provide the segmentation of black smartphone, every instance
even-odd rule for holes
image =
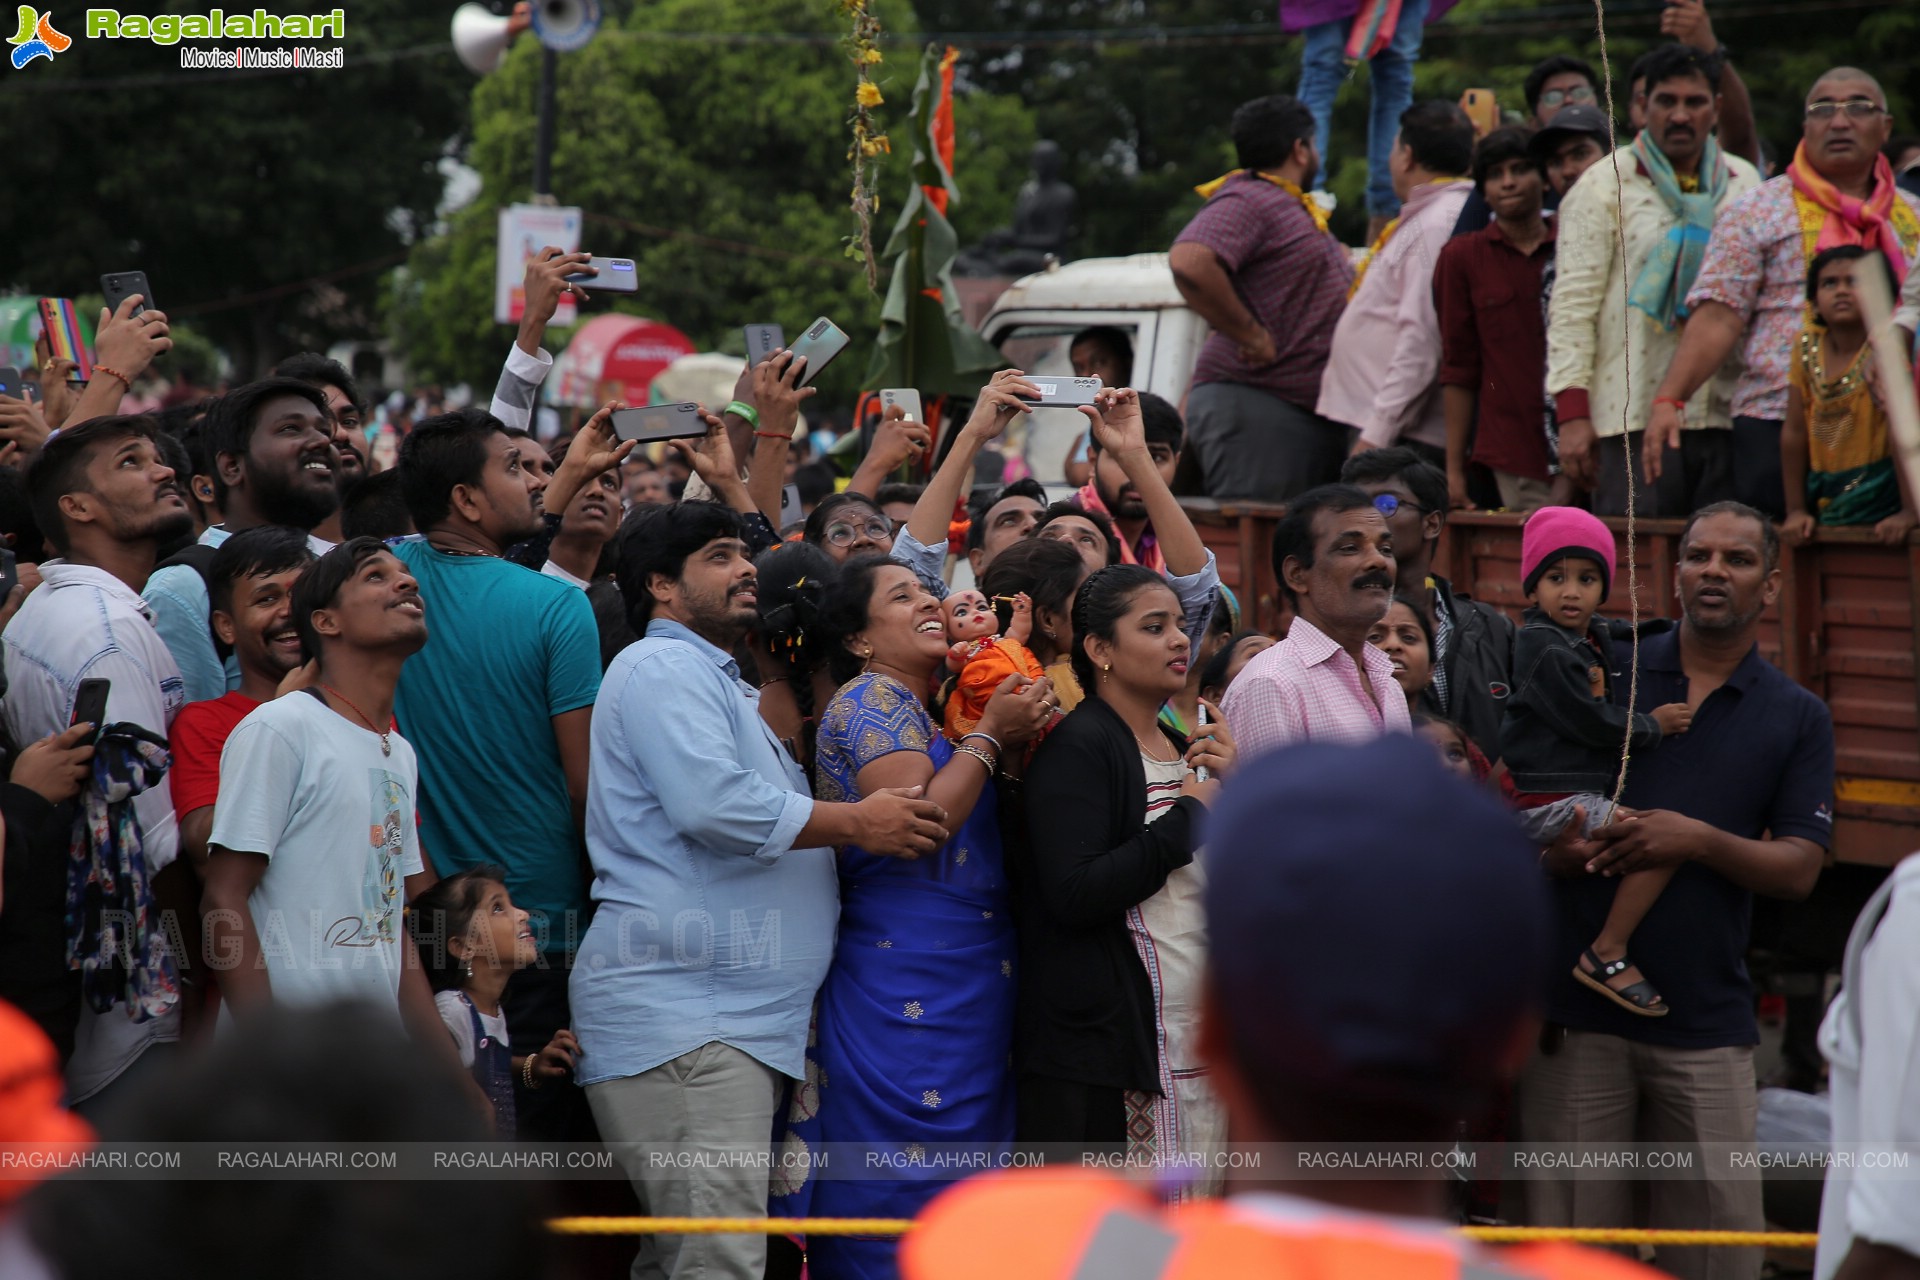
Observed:
[[[589,266],[595,269],[596,274],[577,273],[567,277],[568,281],[592,286],[597,289],[609,292],[632,293],[637,292],[638,285],[635,265],[633,259],[594,256],[589,259]]]
[[[708,426],[700,416],[701,406],[695,402],[678,403],[622,409],[614,411],[610,421],[617,440],[646,444],[678,439],[693,439],[707,435]]]
[[[111,681],[95,678],[81,681],[76,692],[70,726],[91,722],[98,729],[105,724]]]
[[[777,324],[749,324],[744,327],[746,346],[746,359],[750,367],[758,365],[770,357],[774,351],[785,346],[783,328]]]
[[[807,365],[798,385],[803,387],[811,384],[828,365],[850,345],[851,338],[824,315],[812,323],[790,349],[795,357],[806,357]]]
[[[25,398],[24,383],[18,368],[10,366],[0,366],[0,395],[16,398]]]
[[[100,279],[106,307],[110,314],[117,313],[119,306],[127,297],[137,294],[143,299],[131,314],[137,315],[156,305],[145,273],[140,271],[105,274]]]
[[[4,602],[18,582],[17,557],[15,552],[6,548],[0,548],[0,602]]]

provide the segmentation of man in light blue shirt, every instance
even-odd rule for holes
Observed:
[[[832,845],[854,843],[871,852],[910,857],[930,853],[946,839],[944,812],[913,788],[878,792],[855,804],[814,802],[802,770],[760,717],[758,690],[744,680],[730,652],[757,619],[756,581],[738,513],[714,503],[688,502],[650,509],[627,523],[619,542],[618,577],[635,628],[645,636],[618,655],[603,678],[592,721],[586,833],[598,909],[583,941],[571,982],[572,1021],[583,1051],[577,1070],[600,1133],[617,1151],[647,1214],[758,1217],[767,1212],[768,1175],[751,1164],[768,1153],[784,1077],[801,1077],[811,1008],[832,953],[839,907]],[[633,1277],[761,1277],[765,1261],[764,1236],[646,1237],[634,1264]],[[687,1168],[657,1155],[698,1149],[709,1167]]]

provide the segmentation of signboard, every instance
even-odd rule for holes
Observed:
[[[579,249],[582,219],[579,208],[514,204],[499,210],[495,302],[495,320],[503,324],[518,324],[525,311],[524,282],[526,263],[536,257],[542,248],[550,245],[571,253]],[[577,322],[577,304],[570,295],[561,299],[551,324],[562,328]]]

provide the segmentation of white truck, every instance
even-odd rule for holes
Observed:
[[[1018,279],[999,295],[980,327],[983,336],[1000,349],[1015,366],[1032,373],[1070,375],[1069,345],[1074,334],[1095,326],[1111,326],[1129,335],[1133,349],[1132,385],[1182,405],[1208,326],[1184,304],[1164,253],[1078,260]],[[1061,483],[1063,463],[1085,425],[1085,417],[1070,409],[1044,409],[1033,412],[1024,441],[1014,442],[1035,478],[1051,486]]]

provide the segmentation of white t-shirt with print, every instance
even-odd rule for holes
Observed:
[[[315,696],[299,691],[265,703],[240,722],[225,743],[210,846],[267,856],[269,867],[248,901],[276,1003],[300,1004],[357,998],[397,1012],[403,956],[404,878],[423,870],[415,826],[417,770],[414,749],[396,733],[389,734],[392,755],[383,754],[378,735],[332,711]]]

